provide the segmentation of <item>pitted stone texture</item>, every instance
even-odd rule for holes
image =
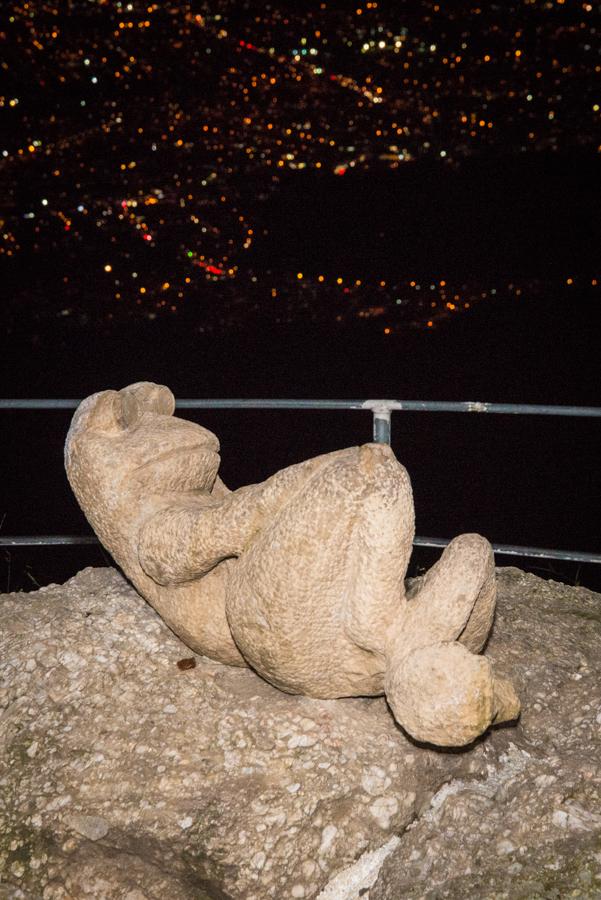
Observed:
[[[498,616],[487,651],[492,660],[510,671],[523,700],[522,720],[513,734],[507,728],[490,734],[483,749],[490,760],[484,779],[453,779],[436,795],[428,811],[409,827],[384,864],[377,882],[369,894],[369,900],[396,900],[400,897],[459,900],[466,897],[561,900],[566,897],[601,898],[601,597],[586,590],[549,582],[510,568],[500,570]]]
[[[499,872],[518,862],[533,884],[539,859],[545,875],[567,884],[561,870],[544,868],[552,859],[572,867],[591,898],[599,869],[596,845],[600,763],[598,655],[601,597],[506,570],[500,574],[498,624],[489,654],[501,674],[514,669],[527,703],[519,727],[494,730],[469,750],[449,753],[414,745],[395,725],[383,699],[314,700],[280,693],[248,669],[230,668],[196,656],[196,668],[180,671],[176,663],[191,653],[118,573],[111,569],[86,569],[65,585],[0,598],[0,897],[50,900],[89,897],[111,900],[259,900],[316,896],[330,884],[351,890],[336,900],[356,900],[358,885],[374,881],[371,856],[401,837],[371,894],[382,897],[421,896],[439,897],[437,883],[452,891],[451,878],[459,878],[456,896],[498,896],[480,891],[480,872],[501,884]],[[363,856],[361,880],[343,873]],[[540,835],[552,835],[555,844],[544,844]]]
[[[175,399],[167,387],[145,382],[88,396],[75,412],[65,445],[65,464],[70,484],[93,529],[135,587],[190,649],[223,663],[254,668],[266,681],[286,692],[324,699],[385,694],[396,721],[417,740],[443,746],[467,745],[495,723],[517,719],[520,704],[510,683],[497,677],[487,659],[479,655],[492,627],[496,596],[493,553],[489,542],[475,533],[457,536],[407,599],[403,585],[414,538],[414,506],[409,476],[388,445],[373,443],[341,450],[284,468],[263,482],[231,492],[218,480],[219,440],[200,426],[174,416]],[[392,817],[392,805],[375,804],[380,822]]]

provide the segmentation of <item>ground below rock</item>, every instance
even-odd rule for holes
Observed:
[[[519,725],[494,730],[466,751],[443,752],[415,745],[395,724],[383,699],[315,700],[282,694],[251,673],[194,656],[195,666],[181,669],[176,663],[193,655],[114,569],[87,569],[65,584],[0,599],[0,898],[125,898],[129,900],[255,900],[318,897],[328,900],[466,897],[601,897],[601,682],[599,676],[601,596],[506,569],[498,570],[499,597],[497,622],[487,651],[501,676],[512,677],[523,702]]]

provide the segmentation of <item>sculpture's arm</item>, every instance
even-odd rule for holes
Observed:
[[[170,506],[152,514],[144,522],[139,532],[138,555],[143,570],[159,584],[170,584],[184,582],[203,575],[224,559],[240,555],[262,528],[271,521],[281,508],[300,491],[321,468],[334,457],[340,457],[352,451],[343,450],[321,456],[282,470],[260,484],[247,486],[221,496],[191,498],[185,494]]]

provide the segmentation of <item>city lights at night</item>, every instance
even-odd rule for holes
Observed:
[[[91,324],[180,316],[202,333],[249,326],[258,312],[276,323],[373,321],[388,336],[407,326],[431,329],[496,297],[498,302],[566,289],[569,272],[525,276],[518,270],[491,275],[442,271],[399,261],[396,267],[362,260],[320,273],[321,259],[298,259],[308,270],[302,277],[280,257],[271,211],[274,198],[285,196],[291,179],[305,178],[307,196],[333,174],[345,183],[366,177],[375,180],[433,164],[451,172],[474,158],[601,151],[599,79],[601,61],[592,5],[521,1],[508,7],[425,3],[310,4],[300,11],[288,4],[214,3],[73,2],[67,5],[34,1],[13,4],[6,24],[1,165],[4,209],[0,247],[11,287],[4,312],[10,329],[21,319],[71,318]],[[599,272],[587,271],[580,280],[580,290],[593,291]]]

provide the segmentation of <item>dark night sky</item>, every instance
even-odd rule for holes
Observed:
[[[4,86],[0,101],[0,266],[2,270],[2,365],[5,396],[78,396],[141,379],[167,382],[179,396],[372,396],[598,404],[598,338],[593,319],[599,302],[601,56],[599,3],[511,2],[507,4],[381,3],[270,3],[31,2],[10,4],[3,34]],[[394,449],[413,475],[420,532],[449,536],[474,527],[496,541],[599,550],[597,459],[601,450],[597,426],[590,422],[466,422],[422,416],[398,421]],[[2,416],[5,463],[16,475],[2,509],[5,534],[86,529],[61,476],[60,450],[67,423],[65,417],[28,413]],[[233,486],[263,477],[281,465],[369,437],[364,419],[309,416],[302,428],[283,413],[246,416],[209,415],[209,424],[222,436],[225,474]],[[26,585],[25,562],[14,559],[15,578]],[[53,566],[31,560],[41,579]]]

